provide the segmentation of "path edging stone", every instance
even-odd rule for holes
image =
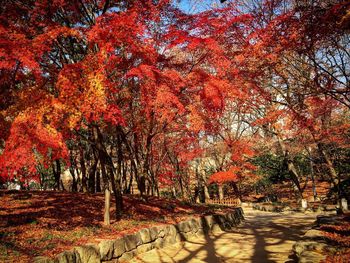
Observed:
[[[306,209],[301,207],[295,208],[293,208],[287,205],[281,204],[277,205],[273,204],[271,204],[254,203],[250,206],[255,210],[270,212],[279,212],[277,213],[284,212],[299,212],[303,213],[308,212],[326,212],[335,211],[335,206],[333,205],[325,205],[319,206],[315,208],[311,207],[306,208]]]
[[[233,212],[224,215],[218,214],[204,216],[196,218],[192,218],[173,225],[164,225],[141,229],[138,232],[121,237],[114,240],[104,240],[97,244],[89,244],[75,247],[71,250],[62,252],[54,258],[38,257],[34,259],[34,263],[88,263],[111,262],[125,262],[138,255],[156,248],[161,248],[183,241],[189,241],[219,231],[229,230],[236,226],[244,219],[242,208],[235,208]]]
[[[338,249],[330,244],[322,231],[318,229],[322,224],[337,223],[338,218],[333,216],[318,216],[314,227],[306,232],[302,238],[293,245],[293,252],[298,261],[302,263],[310,262],[317,263],[322,261],[326,259],[325,252],[331,253],[335,253]]]

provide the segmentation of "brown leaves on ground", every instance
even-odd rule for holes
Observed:
[[[333,254],[327,256],[327,258],[322,262],[331,263],[342,263],[349,262],[350,256],[350,236],[349,238],[350,230],[350,213],[346,213],[340,217],[337,224],[333,224],[321,225],[320,228],[322,230],[327,242],[337,247],[337,251]]]
[[[122,219],[117,222],[114,217],[113,199],[112,203],[111,216],[112,221],[110,227],[103,227],[103,220],[104,196],[100,194],[94,194],[42,191],[29,192],[15,191],[0,191],[0,262],[28,262],[32,258],[39,255],[52,256],[79,244],[98,242],[103,239],[115,238],[151,225],[173,223],[181,221],[190,216],[197,216],[213,212],[215,208],[202,205],[190,205],[180,201],[150,197],[145,202],[137,196],[128,195],[124,197],[124,213]],[[219,208],[214,212],[221,212]]]

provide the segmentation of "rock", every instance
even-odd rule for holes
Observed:
[[[321,252],[325,250],[327,247],[328,246],[324,243],[312,241],[300,241],[296,243],[295,243],[293,247],[293,250],[297,256],[301,256],[301,254],[305,251],[317,251]]]
[[[214,215],[212,216],[213,218],[213,222],[217,224],[223,223],[225,219],[222,215]]]
[[[173,225],[168,225],[168,227],[167,225],[165,229],[166,235],[166,237],[176,237],[177,231],[176,227]]]
[[[182,233],[190,232],[191,230],[191,225],[189,221],[183,221],[185,222],[181,222],[176,225],[178,230],[180,231],[178,232],[184,232]]]
[[[165,235],[165,228],[163,227],[157,227],[158,231],[158,233],[157,237],[159,238],[163,238]]]
[[[75,255],[74,251],[70,250],[72,251],[65,251],[57,255],[56,258],[57,263],[71,263],[76,261],[75,259]]]
[[[335,210],[335,205],[327,205],[324,207],[325,211],[331,211]]]
[[[142,229],[139,231],[141,239],[143,244],[148,243],[152,241],[150,233],[150,230],[146,228],[144,229]]]
[[[200,226],[200,224],[198,220],[193,218],[193,219],[190,220],[190,224],[192,225],[192,230],[196,232],[197,232]]]
[[[113,258],[119,257],[126,251],[125,244],[125,240],[124,238],[120,238],[114,241],[114,249]]]
[[[325,211],[325,207],[323,206],[318,206],[317,210],[315,211],[320,212],[321,212]]]
[[[150,233],[151,240],[153,241],[160,237],[164,237],[166,231],[164,226],[155,226],[157,227],[153,227],[149,229]]]
[[[292,211],[292,208],[289,206],[285,206],[283,210],[286,211]]]
[[[214,223],[213,216],[206,216],[202,219],[204,219],[203,222],[203,227],[204,229],[204,225],[209,228],[211,228],[211,227],[213,224]]]
[[[133,258],[136,254],[137,253],[136,250],[131,250],[133,251],[125,252],[118,260],[118,262],[127,262]]]
[[[146,243],[148,244],[143,244],[137,247],[137,254],[141,254],[151,250],[156,246],[152,243]]]
[[[43,257],[41,256],[39,257],[35,257],[33,261],[35,263],[55,263],[57,262],[53,259],[47,257]]]
[[[231,213],[230,216],[231,220],[230,221],[232,226],[238,225],[240,222],[240,215],[239,215],[235,213]]]
[[[325,238],[323,234],[322,235],[322,231],[314,229],[310,229],[312,230],[308,230],[303,237],[303,239],[322,240],[326,239]]]
[[[340,218],[336,216],[326,216],[320,215],[322,216],[317,216],[317,220],[316,221],[318,226],[323,225],[329,224],[332,225],[338,225],[342,224],[343,220]]]
[[[341,200],[341,207],[343,210],[344,211],[348,211],[348,204],[347,199],[343,198]]]
[[[100,242],[99,245],[98,244],[101,260],[105,261],[107,260],[111,260],[113,256],[114,250],[114,245],[115,241],[111,240],[107,240]]]
[[[130,251],[134,249],[138,246],[142,244],[141,236],[139,232],[138,232],[135,234],[128,235],[124,237],[125,243],[125,247],[126,251]]]
[[[213,234],[217,233],[221,233],[222,231],[222,226],[221,226],[218,224],[213,224],[211,229],[212,233],[215,233]]]
[[[184,235],[182,234],[184,233],[178,233],[180,232],[177,233],[175,238],[176,242],[185,241],[186,240]]]
[[[323,261],[326,257],[326,256],[321,254],[321,253],[314,251],[304,251],[299,258],[299,263],[317,263]]]
[[[164,242],[163,238],[157,238],[154,243],[155,248],[162,248],[164,243]]]
[[[176,233],[177,235],[176,231],[175,233],[170,235],[170,234],[165,237],[164,238],[166,244],[175,244],[176,242]]]
[[[76,258],[76,262],[87,263],[96,263],[101,262],[100,257],[99,249],[97,246],[93,245],[86,245],[82,246],[76,247],[74,249]]]
[[[205,231],[204,233],[203,229],[200,228],[197,232],[196,235],[199,237],[204,237],[205,235]]]
[[[158,227],[153,227],[149,229],[151,240],[152,241],[156,240],[158,236]]]

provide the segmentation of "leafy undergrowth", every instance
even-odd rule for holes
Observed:
[[[180,201],[149,197],[146,203],[137,196],[124,196],[124,213],[122,219],[117,222],[114,218],[114,209],[111,210],[111,226],[103,227],[103,218],[104,198],[102,194],[91,194],[60,192],[46,192],[42,191],[30,192],[17,192],[1,191],[0,196],[0,262],[28,262],[34,257],[39,255],[52,256],[70,248],[75,245],[98,242],[104,239],[110,239],[130,233],[151,225],[174,223],[181,221],[190,216],[198,216],[213,213],[227,212],[228,208],[220,208],[216,206],[192,205]]]
[[[256,194],[248,192],[244,194],[244,201],[249,202],[263,202],[264,198],[268,196],[272,196],[277,197],[278,201],[282,203],[287,204],[290,206],[301,206],[297,201],[299,197],[298,193],[293,190],[293,182],[284,182],[282,183],[277,183],[272,185],[270,189],[268,189],[266,193]],[[332,204],[334,200],[329,199],[327,196],[331,188],[330,183],[322,181],[317,181],[315,185],[316,185],[316,190],[318,198],[322,199],[322,204]],[[313,199],[312,182],[308,181],[305,186],[303,193],[303,197],[310,202],[317,204],[319,202],[314,202]]]
[[[337,247],[337,251],[333,254],[327,255],[327,258],[322,262],[329,263],[335,263],[350,262],[350,213],[348,213],[339,218],[341,219],[336,221],[342,223],[335,225],[329,224],[320,226],[320,230],[322,230],[325,237],[328,243],[332,245]]]

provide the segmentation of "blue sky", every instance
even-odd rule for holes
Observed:
[[[195,13],[207,10],[212,6],[216,4],[216,5],[220,7],[224,5],[225,4],[221,4],[219,0],[174,0],[175,5],[179,6],[184,12],[189,13]]]

